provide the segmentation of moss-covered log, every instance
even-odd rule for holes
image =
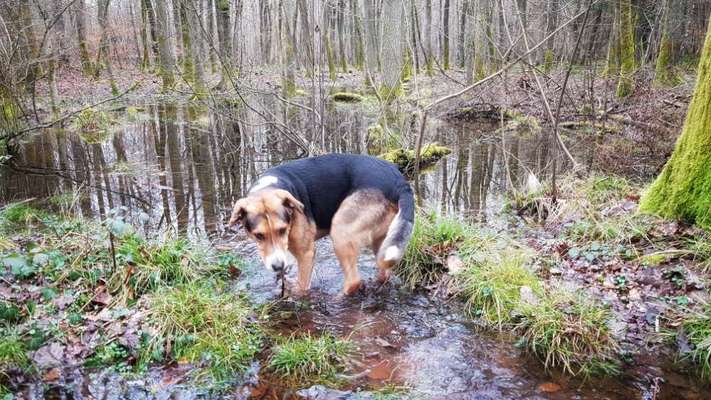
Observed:
[[[416,167],[415,163],[416,159],[414,150],[404,149],[400,148],[386,152],[379,157],[395,164],[402,173],[408,178],[414,176]],[[424,146],[421,150],[420,165],[420,170],[424,170],[433,166],[442,158],[451,153],[451,151],[448,147],[442,146],[435,142]]]
[[[691,102],[682,133],[677,142],[674,152],[659,176],[644,194],[640,204],[641,211],[679,219],[689,222],[694,222],[705,227],[711,227],[711,156],[711,135],[707,129],[711,124],[711,26],[710,24],[699,65],[697,85]]]
[[[358,93],[346,92],[337,92],[332,95],[333,100],[337,102],[351,103],[355,103],[364,101],[364,97]]]

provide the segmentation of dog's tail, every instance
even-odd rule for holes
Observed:
[[[404,182],[400,192],[398,202],[398,212],[390,224],[385,238],[384,239],[377,256],[379,261],[385,262],[388,266],[392,266],[398,263],[403,257],[408,243],[413,230],[415,209],[414,197],[410,185]]]

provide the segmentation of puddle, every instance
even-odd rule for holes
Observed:
[[[253,245],[236,240],[222,228],[231,207],[258,174],[270,166],[303,155],[303,149],[280,133],[281,125],[267,125],[244,109],[235,118],[173,105],[147,106],[136,121],[120,123],[106,142],[90,144],[71,131],[49,130],[19,146],[16,158],[18,170],[0,169],[0,204],[28,198],[49,199],[48,206],[69,208],[88,217],[103,217],[116,207],[124,207],[129,220],[149,234],[171,228],[193,237],[208,235],[220,246],[227,246],[253,259],[252,266],[235,284],[235,290],[247,291],[256,303],[274,300],[280,293],[271,273],[256,265]],[[284,333],[328,330],[351,338],[359,346],[350,371],[349,390],[371,390],[390,385],[407,387],[412,398],[441,399],[699,399],[711,397],[688,378],[673,372],[660,360],[650,357],[647,364],[630,369],[620,378],[582,382],[544,372],[540,363],[520,353],[507,338],[478,331],[453,304],[399,288],[398,284],[375,288],[373,255],[363,254],[358,262],[368,288],[351,299],[337,300],[343,278],[327,239],[319,241],[312,291],[305,307],[277,327]],[[422,198],[430,208],[486,221],[503,207],[503,197],[507,187],[521,185],[530,171],[543,179],[550,173],[551,157],[547,134],[501,135],[493,125],[455,124],[434,120],[428,126],[428,136],[452,148],[454,152],[422,180]],[[256,364],[239,385],[218,395],[182,384],[180,365],[157,369],[134,380],[103,372],[87,374],[77,369],[63,381],[49,386],[39,384],[30,389],[30,398],[93,398],[122,399],[175,398],[184,399],[221,397],[279,399],[297,396],[260,372]],[[368,127],[379,119],[359,107],[334,107],[325,114],[323,134],[313,134],[301,109],[283,109],[282,103],[263,101],[296,132],[304,132],[316,152],[378,153],[368,137]],[[357,398],[352,393],[313,388],[307,393],[314,398]],[[579,139],[569,145],[579,160],[588,160],[586,140]],[[408,116],[394,116],[389,123],[394,127]],[[75,197],[58,194],[75,192],[82,194]]]
[[[335,297],[342,284],[342,276],[328,239],[321,239],[317,247],[317,263],[307,309],[301,309],[292,317],[278,326],[282,333],[330,331],[349,338],[358,346],[357,356],[350,374],[358,377],[346,389],[359,390],[376,389],[388,385],[408,388],[410,394],[406,398],[423,399],[702,399],[711,397],[690,380],[661,365],[659,360],[649,359],[650,364],[628,369],[622,377],[584,382],[546,373],[540,363],[519,351],[505,335],[494,335],[482,331],[464,317],[456,302],[449,304],[444,300],[401,289],[397,283],[380,288],[375,282],[376,268],[371,254],[363,254],[359,260],[361,273],[366,282],[366,289],[352,298],[340,300]],[[269,271],[258,265],[258,260],[254,259],[249,270],[237,285],[241,289],[248,289],[255,302],[279,298],[279,291]],[[272,395],[278,395],[278,383],[265,376],[256,387],[272,387]],[[241,244],[248,253],[251,245]],[[322,398],[350,398],[346,397],[317,397]]]

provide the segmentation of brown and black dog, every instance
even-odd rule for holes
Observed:
[[[336,254],[345,276],[343,294],[352,294],[362,285],[356,261],[362,248],[369,247],[373,250],[379,271],[378,278],[381,282],[387,281],[394,265],[401,260],[412,232],[414,220],[414,198],[409,184],[394,165],[378,158],[360,155],[332,154],[293,161],[269,169],[254,183],[245,197],[236,202],[229,223],[230,227],[240,223],[256,243],[265,268],[280,273],[295,263],[298,267],[297,290],[301,294],[309,289],[313,269],[316,240],[327,235],[331,236]]]

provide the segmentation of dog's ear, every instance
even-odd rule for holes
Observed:
[[[233,227],[238,224],[241,224],[246,214],[246,206],[247,200],[246,198],[242,198],[235,203],[230,219],[228,223],[228,227]]]
[[[282,199],[284,206],[289,209],[299,211],[297,212],[304,213],[304,205],[299,201],[290,193],[285,190],[279,189],[275,191],[275,195],[281,199]]]

